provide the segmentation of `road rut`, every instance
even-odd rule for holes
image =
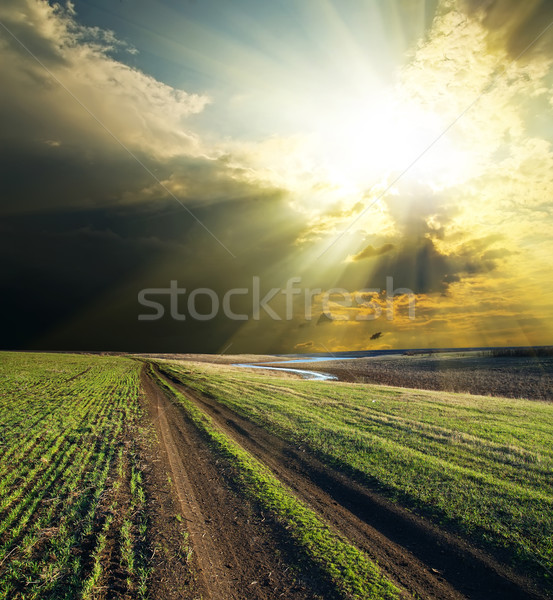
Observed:
[[[171,479],[171,487],[186,524],[193,553],[192,562],[197,575],[198,592],[204,600],[270,600],[286,598],[312,600],[320,597],[311,590],[309,584],[295,581],[292,570],[282,557],[281,549],[260,514],[231,489],[221,471],[221,466],[201,436],[179,406],[172,402],[150,377],[143,374],[142,386],[149,403],[149,411],[162,447],[161,458]]]

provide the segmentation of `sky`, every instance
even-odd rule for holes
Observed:
[[[283,353],[402,348],[547,345],[553,343],[553,290],[550,261],[553,254],[553,4],[544,0],[276,0],[267,3],[256,0],[88,0],[54,3],[41,0],[4,0],[0,6],[0,239],[2,262],[0,293],[4,314],[0,347],[10,349],[142,351],[146,352]]]

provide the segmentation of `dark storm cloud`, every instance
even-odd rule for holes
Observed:
[[[251,288],[253,275],[263,278],[267,263],[274,264],[286,257],[282,248],[290,247],[298,232],[282,209],[280,199],[276,197],[257,203],[255,198],[198,208],[197,214],[207,226],[217,231],[237,254],[233,260],[181,207],[166,206],[147,212],[104,209],[50,212],[5,217],[0,234],[0,251],[4,257],[0,295],[7,316],[3,327],[2,344],[4,348],[147,350],[166,351],[200,350],[214,352],[220,350],[242,323],[220,316],[210,321],[202,322],[189,319],[181,323],[171,319],[168,310],[164,320],[153,322],[138,321],[138,314],[147,311],[137,303],[138,292],[145,288],[167,287],[172,279],[189,292],[196,288],[211,288],[221,299],[229,289],[238,287]],[[251,313],[251,299],[238,297],[232,307],[237,313]],[[287,219],[287,226],[276,232],[274,226]],[[251,253],[251,243],[256,244],[257,252]]]
[[[251,286],[252,276],[263,276],[267,265],[287,261],[301,229],[282,191],[253,182],[232,156],[209,152],[185,126],[187,116],[201,111],[207,99],[170,88],[110,58],[108,46],[115,43],[110,36],[83,30],[60,8],[29,1],[4,3],[0,8],[2,19],[52,73],[48,72],[7,34],[0,37],[4,56],[0,69],[4,89],[0,97],[0,112],[4,117],[0,134],[1,227],[0,248],[3,259],[0,295],[6,314],[1,344],[5,348],[146,350],[169,351],[218,351],[241,323],[218,317],[208,322],[163,320],[159,322],[139,322],[138,292],[145,288],[167,287],[172,279],[188,290],[205,286],[222,297],[229,288]],[[252,307],[237,297],[235,311],[248,312]],[[232,258],[213,236],[222,241],[237,258]],[[197,221],[182,205],[192,211]]]
[[[398,231],[397,235],[393,237],[375,234],[368,236],[362,249],[350,259],[350,265],[345,274],[343,284],[350,276],[353,280],[360,269],[365,269],[371,278],[367,280],[367,288],[385,287],[386,277],[393,277],[395,287],[409,288],[418,293],[444,293],[450,284],[475,275],[489,272],[495,269],[498,256],[485,253],[491,245],[498,241],[497,235],[469,240],[459,246],[455,253],[447,254],[440,249],[436,241],[444,239],[446,227],[457,213],[458,208],[447,204],[440,194],[422,186],[412,187],[386,199],[388,211]]]
[[[0,250],[4,258],[1,288],[3,307],[9,316],[3,331],[3,344],[5,348],[28,347],[58,325],[82,311],[84,307],[95,302],[115,284],[123,280],[132,272],[156,257],[157,251],[148,244],[126,240],[109,229],[95,230],[86,225],[94,220],[106,223],[110,216],[104,214],[83,214],[75,215],[59,214],[37,215],[23,219],[6,217],[3,221],[0,243]],[[114,324],[106,322],[103,331]]]
[[[395,287],[408,288],[419,294],[445,293],[451,284],[478,275],[494,271],[500,260],[510,254],[505,248],[490,247],[502,240],[501,236],[492,235],[466,240],[458,245],[455,252],[447,253],[440,249],[438,241],[444,239],[446,227],[457,213],[457,207],[446,204],[440,195],[422,187],[386,199],[388,210],[398,231],[395,237],[373,234],[367,237],[364,247],[349,260],[350,264],[343,275],[341,283],[346,288],[354,286],[361,268],[368,274],[365,288],[385,288],[386,277],[392,277]]]
[[[218,351],[240,324],[219,318],[207,323],[190,320],[180,324],[168,319],[154,323],[138,322],[137,293],[145,287],[167,287],[173,278],[186,288],[209,287],[222,297],[229,288],[251,285],[251,276],[262,274],[267,263],[281,262],[297,237],[299,226],[280,191],[244,182],[227,161],[183,156],[164,160],[136,152],[144,164],[186,205],[203,224],[237,256],[234,260],[142,166],[112,141],[101,148],[84,144],[54,146],[37,140],[22,118],[21,137],[9,143],[4,137],[0,160],[3,223],[0,248],[3,258],[3,274],[0,292],[8,318],[3,328],[2,345],[6,348],[183,351]],[[237,305],[238,312],[248,309]]]
[[[549,0],[530,0],[526,1],[514,0],[463,0],[470,15],[483,15],[483,23],[496,38],[500,42],[505,45],[512,58],[517,58],[523,53],[528,58],[541,54],[550,54],[553,49],[553,32],[550,30],[543,34],[545,30],[553,21],[553,3]]]
[[[113,156],[87,152],[81,148],[66,148],[50,147],[45,144],[37,145],[29,144],[24,148],[20,146],[4,147],[0,152],[0,180],[2,184],[2,203],[0,210],[3,214],[43,212],[61,210],[85,210],[101,206],[114,206],[122,202],[125,195],[134,193],[138,201],[140,189],[151,185],[152,179],[140,165],[126,154],[118,153]],[[158,198],[167,194],[159,187]]]
[[[371,265],[370,277],[367,287],[374,287],[374,282],[384,282],[388,276],[393,277],[395,286],[408,288],[419,294],[446,292],[450,284],[475,275],[488,273],[496,269],[499,253],[488,254],[486,249],[497,240],[492,236],[473,240],[462,245],[456,252],[449,254],[442,253],[436,245],[435,241],[427,237],[418,239],[404,240],[402,244],[398,244],[394,252],[375,258],[375,263]]]

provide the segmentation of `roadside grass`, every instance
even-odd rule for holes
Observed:
[[[380,386],[281,379],[220,366],[158,361],[160,368],[189,387],[216,399],[233,410],[286,439],[311,451],[322,460],[362,483],[379,489],[390,498],[428,517],[435,523],[494,553],[519,571],[536,578],[548,588],[553,580],[553,404],[520,400]]]
[[[239,485],[241,490],[261,507],[263,511],[271,514],[282,530],[289,537],[304,559],[317,566],[318,570],[326,579],[329,586],[335,590],[335,597],[362,600],[390,600],[398,597],[399,591],[381,573],[378,567],[363,553],[333,532],[321,521],[313,511],[300,501],[262,464],[217,428],[209,416],[201,411],[173,386],[162,379],[152,370],[158,384],[179,402],[195,425],[206,437],[216,452],[231,465],[231,476]]]
[[[140,413],[138,401],[140,364],[121,358],[79,355],[0,353],[0,599],[62,599],[111,597],[110,585],[123,573],[126,598],[145,598],[147,577],[146,542],[147,517],[139,463],[134,448]]]

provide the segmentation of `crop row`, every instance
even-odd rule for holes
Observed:
[[[133,444],[133,433],[139,425],[139,365],[131,360],[116,358],[53,354],[23,354],[1,353],[0,362],[0,598],[100,598],[110,586],[114,577],[124,577],[123,587],[134,597],[144,596],[148,570],[143,557],[147,523],[140,467]]]

